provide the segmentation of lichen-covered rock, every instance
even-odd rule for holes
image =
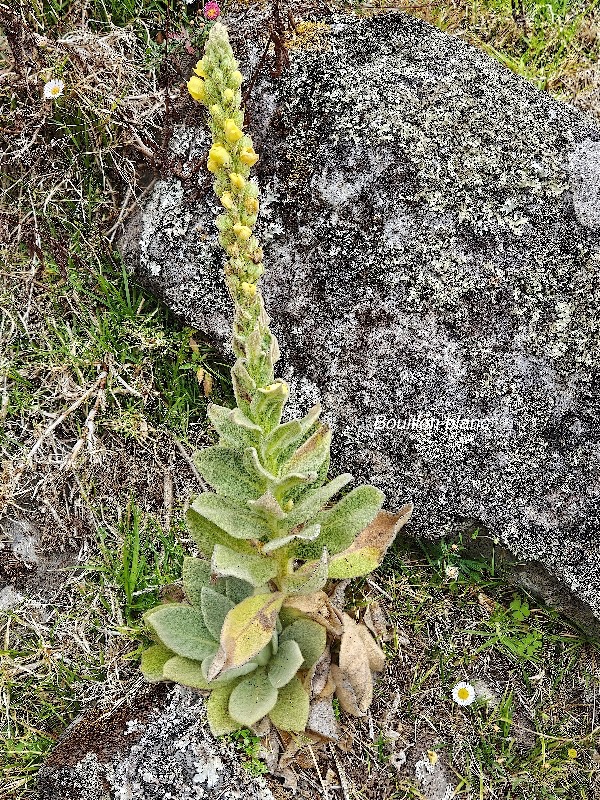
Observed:
[[[266,74],[256,83],[249,106],[250,131],[261,156],[257,171],[262,193],[258,233],[265,245],[264,295],[283,352],[282,375],[292,383],[291,414],[320,397],[334,430],[334,466],[384,489],[390,509],[414,500],[412,531],[437,536],[475,525],[508,544],[518,557],[538,559],[600,612],[598,521],[600,514],[600,426],[598,364],[600,345],[600,232],[596,153],[600,145],[600,131],[586,116],[550,98],[475,49],[412,18],[396,13],[362,17],[334,15],[300,23],[289,45],[290,65],[278,79]],[[232,311],[220,273],[210,190],[188,203],[175,179],[159,182],[129,232],[123,250],[136,269],[182,316],[226,347]],[[243,72],[249,75],[261,52],[263,31],[254,11],[227,18]],[[183,159],[200,156],[207,148],[208,134],[202,129],[178,129],[174,145]]]
[[[100,714],[89,713],[69,728],[55,747],[39,774],[37,788],[39,800],[185,800],[217,797],[221,800],[273,800],[273,796],[262,779],[254,779],[240,765],[234,748],[221,740],[215,740],[208,728],[204,702],[197,693],[182,687],[166,690],[164,686],[143,688],[133,699],[128,697],[110,713]]]

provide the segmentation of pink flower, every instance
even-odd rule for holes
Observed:
[[[220,8],[218,4],[215,0],[211,0],[205,4],[203,11],[205,18],[209,20],[215,20],[219,17],[221,12]]]

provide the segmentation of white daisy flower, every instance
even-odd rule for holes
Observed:
[[[459,574],[459,570],[457,566],[453,565],[447,565],[445,569],[445,574],[448,579],[454,582],[458,578]]]
[[[460,682],[455,685],[452,691],[452,698],[459,706],[469,706],[475,699],[475,691],[473,686],[466,682]]]
[[[59,79],[53,79],[45,83],[43,92],[43,96],[45,100],[57,98],[62,95],[65,86],[63,81]]]

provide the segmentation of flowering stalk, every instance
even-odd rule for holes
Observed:
[[[258,186],[249,179],[250,169],[258,160],[251,137],[243,132],[243,112],[241,108],[241,86],[243,78],[229,43],[226,27],[216,22],[210,32],[203,58],[196,64],[195,73],[188,82],[188,90],[193,98],[209,109],[209,124],[213,137],[206,168],[215,175],[214,188],[224,210],[216,219],[220,243],[229,257],[225,269],[226,281],[235,306],[233,349],[241,362],[236,365],[234,379],[236,395],[242,402],[241,408],[246,411],[256,388],[272,387],[270,391],[287,396],[287,387],[282,380],[274,384],[273,364],[278,358],[277,341],[269,331],[268,320],[257,284],[263,272],[262,250],[253,232],[259,209]]]

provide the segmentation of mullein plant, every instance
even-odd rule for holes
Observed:
[[[310,728],[311,705],[317,701],[331,703],[335,693],[343,710],[360,717],[365,714],[373,696],[372,672],[383,669],[384,654],[365,626],[344,613],[335,595],[336,581],[363,576],[375,569],[412,510],[410,504],[394,514],[382,511],[384,494],[372,485],[359,486],[335,500],[353,478],[348,473],[328,480],[331,430],[319,420],[320,405],[313,406],[303,418],[281,421],[290,389],[273,371],[280,354],[257,285],[263,270],[263,252],[253,232],[259,209],[259,186],[248,177],[258,158],[251,139],[243,130],[240,87],[243,81],[223,24],[215,23],[188,85],[192,98],[208,107],[213,142],[207,161],[223,211],[216,219],[220,242],[228,257],[224,272],[234,305],[233,348],[236,360],[231,372],[237,407],[211,405],[207,413],[219,437],[218,444],[195,453],[196,468],[212,490],[197,495],[187,513],[187,524],[202,556],[183,560],[183,588],[187,602],[170,602],[147,611],[144,620],[155,643],[143,653],[141,669],[148,681],[167,680],[210,692],[207,705],[208,723],[216,736],[252,725],[265,730],[266,718],[281,731],[299,734]]]

